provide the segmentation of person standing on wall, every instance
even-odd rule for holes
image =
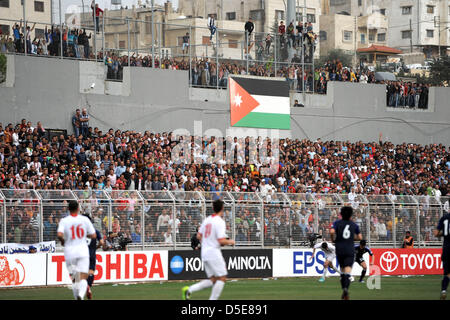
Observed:
[[[93,15],[95,18],[96,33],[99,33],[99,22],[100,12],[103,17],[103,10],[99,8],[98,3],[95,3],[95,0],[93,0],[91,4],[91,7],[93,11]]]
[[[251,49],[253,45],[252,43],[251,45],[251,35],[254,29],[254,23],[252,22],[252,18],[249,18],[244,27],[244,28],[246,32],[246,49],[247,47],[246,53],[248,54]]]

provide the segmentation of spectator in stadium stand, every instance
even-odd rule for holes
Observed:
[[[406,234],[404,238],[402,248],[410,249],[414,248],[414,240],[412,236],[411,235],[410,231],[406,231]]]
[[[91,39],[92,33],[91,35],[90,33],[88,37],[85,29],[82,29],[82,32],[80,29],[80,33],[78,39],[78,44],[83,47],[84,58],[87,59],[89,59],[90,53],[90,48],[89,39]]]
[[[304,107],[304,105],[299,103],[300,102],[296,99],[294,102],[294,103],[293,107]]]
[[[75,136],[76,137],[78,137],[80,135],[81,131],[81,120],[80,122],[81,117],[81,113],[80,109],[76,109],[76,111],[72,118],[72,124]]]
[[[98,3],[97,4],[95,0],[93,0],[91,4],[91,7],[93,11],[93,17],[95,17],[94,21],[96,28],[96,32],[98,33],[100,32],[99,23],[100,14],[103,15],[103,10],[99,8]]]
[[[270,53],[270,49],[272,41],[272,36],[269,34],[268,33],[265,39],[265,49],[266,55],[269,55]]]
[[[251,47],[251,35],[254,29],[254,24],[251,17],[250,17],[246,23],[244,27],[245,32],[246,30],[247,38],[246,40],[247,44],[247,49],[246,53],[248,53]]]
[[[286,33],[287,33],[288,41],[288,46],[296,48],[295,39],[295,30],[293,22],[289,22],[291,23],[288,25]]]
[[[16,52],[19,53],[23,52],[21,41],[21,34],[20,30],[22,29],[22,18],[20,21],[20,25],[16,23],[13,27],[13,33]]]
[[[83,137],[87,137],[88,136],[89,120],[89,116],[86,108],[83,108],[80,117],[81,135],[83,135]]]
[[[214,35],[216,31],[216,29],[215,20],[213,16],[210,16],[208,17],[207,26],[210,32],[210,41],[212,40]]]
[[[284,38],[286,31],[286,26],[285,26],[283,21],[280,21],[280,23],[278,27],[278,35],[280,38],[280,47],[283,48],[285,43],[285,36]]]
[[[183,54],[187,54],[187,53],[189,49],[189,44],[190,36],[188,31],[182,38],[183,40],[182,46],[182,50]]]

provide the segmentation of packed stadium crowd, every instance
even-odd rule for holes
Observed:
[[[320,209],[320,228],[326,233],[328,224],[337,217],[339,206],[333,209],[333,193],[346,195],[361,211],[360,219],[364,211],[364,205],[352,200],[359,194],[386,196],[413,195],[447,196],[450,162],[449,149],[442,145],[393,144],[380,138],[379,142],[313,141],[305,139],[280,139],[279,146],[280,158],[276,173],[269,176],[261,176],[261,169],[274,160],[271,154],[252,163],[247,163],[266,140],[270,146],[270,140],[228,137],[223,141],[234,150],[234,163],[230,164],[223,160],[210,164],[207,151],[214,153],[220,140],[200,137],[192,141],[191,148],[193,163],[184,163],[183,158],[172,159],[172,150],[184,139],[169,132],[160,133],[113,130],[103,132],[89,125],[89,113],[84,109],[76,112],[72,119],[75,135],[50,137],[40,121],[35,125],[25,119],[17,124],[0,125],[0,188],[12,191],[22,189],[35,189],[43,192],[60,191],[50,196],[44,210],[44,240],[54,239],[57,222],[67,211],[62,189],[81,190],[84,210],[91,212],[95,223],[105,235],[111,222],[113,232],[123,232],[135,242],[144,241],[170,243],[174,241],[171,227],[175,224],[177,241],[188,241],[201,219],[200,201],[186,191],[241,192],[241,200],[249,206],[243,206],[235,213],[236,242],[260,241],[262,236],[267,244],[281,245],[287,242],[291,224],[293,241],[301,241],[313,228],[312,208],[305,206],[307,199],[297,195],[299,204],[290,212],[276,193],[297,194],[316,194],[327,205]],[[17,201],[17,207],[8,206],[8,241],[22,243],[36,236],[40,218],[33,208],[33,202],[27,205]],[[175,223],[162,202],[145,206],[145,235],[141,235],[140,201],[133,190],[171,190],[182,195],[187,204],[179,207]],[[389,209],[376,207],[380,213],[372,216],[371,235],[380,241],[392,239],[392,219]],[[251,204],[247,192],[259,191],[267,203],[264,221],[260,221],[259,207]],[[117,195],[112,211],[113,219],[108,222],[108,201],[100,198],[91,190],[105,190]],[[405,230],[416,223],[412,212],[399,215],[400,225],[405,225]],[[433,216],[424,214],[422,228],[426,229],[436,221]]]

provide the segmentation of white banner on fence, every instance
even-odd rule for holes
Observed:
[[[273,249],[273,277],[293,277],[322,276],[324,269],[323,265],[325,260],[325,256],[322,250],[317,251],[311,260],[313,249]],[[362,270],[358,263],[354,263],[352,271],[352,275],[360,275]],[[338,274],[333,269],[329,268],[327,276],[337,276]],[[369,266],[368,253],[364,256],[367,266]],[[334,258],[333,263],[334,266],[339,265]],[[367,273],[369,275],[369,269]]]
[[[101,252],[97,253],[97,258],[95,278],[96,283],[138,282],[168,280],[168,250],[162,250],[160,251],[141,251]],[[70,277],[67,270],[63,253],[56,253],[54,254],[48,254],[48,285],[71,284]]]
[[[30,246],[34,246],[36,248],[37,252],[46,253],[52,253],[56,252],[56,242],[54,241],[46,241],[48,242],[43,242],[31,244],[6,243],[0,244],[0,255],[3,254],[29,253],[29,248]]]
[[[34,254],[14,254],[0,255],[0,287],[37,286],[46,286],[46,262],[47,254],[43,253],[36,253]]]

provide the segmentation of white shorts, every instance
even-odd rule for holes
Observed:
[[[86,275],[89,271],[89,257],[78,257],[74,258],[68,257],[64,259],[66,260],[66,266],[69,273],[69,274],[73,274],[78,272],[81,273],[86,273]]]
[[[325,255],[325,260],[331,262],[332,262],[336,259],[336,255]]]
[[[212,260],[204,261],[204,266],[207,277],[208,278],[215,277],[219,277],[226,276],[227,274],[227,270],[225,261],[222,256],[220,259],[216,259]]]

